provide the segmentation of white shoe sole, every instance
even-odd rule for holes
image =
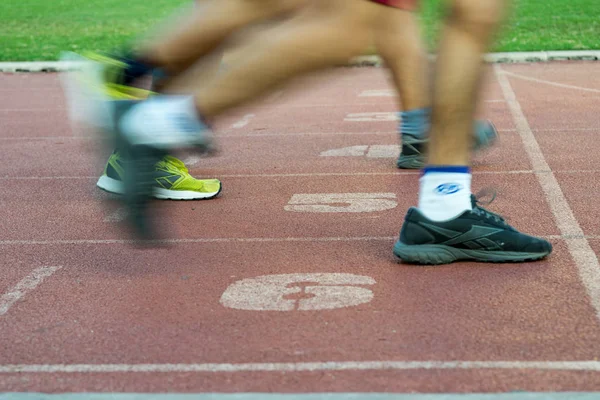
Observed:
[[[158,199],[167,200],[195,200],[210,199],[215,197],[220,194],[221,190],[214,192],[205,193],[192,191],[184,191],[170,190],[162,188],[154,188],[153,197]],[[99,178],[97,185],[98,187],[108,192],[121,195],[124,194],[124,187],[122,182],[104,175]]]

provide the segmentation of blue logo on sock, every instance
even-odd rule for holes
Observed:
[[[456,193],[464,188],[460,184],[454,183],[445,183],[436,187],[434,191],[439,194],[442,195],[448,195]]]

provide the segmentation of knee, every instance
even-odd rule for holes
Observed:
[[[450,17],[455,23],[459,24],[467,29],[472,30],[484,34],[493,31],[502,21],[505,14],[507,4],[507,0],[452,0],[450,12]]]

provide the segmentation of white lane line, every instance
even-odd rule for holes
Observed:
[[[44,266],[36,269],[24,278],[7,292],[0,297],[0,316],[1,316],[7,313],[13,304],[20,300],[28,293],[34,290],[45,279],[50,276],[56,271],[62,268],[62,266]]]
[[[400,145],[371,145],[366,155],[367,158],[391,158],[395,159],[399,157],[400,151]]]
[[[365,112],[361,113],[350,113],[345,116],[344,121],[351,122],[357,122],[394,121],[398,121],[399,118],[396,112]]]
[[[362,135],[366,136],[373,135],[388,135],[396,137],[397,133],[393,131],[374,131],[352,132],[292,132],[288,133],[274,132],[250,133],[233,133],[227,130],[217,134],[218,139],[228,139],[262,137],[281,137],[304,136],[333,136],[356,135]],[[93,138],[82,136],[42,136],[38,137],[0,137],[0,141],[38,141],[61,140],[94,140]],[[591,131],[600,131],[600,127],[590,128],[572,128],[567,127],[563,128],[552,128],[532,129],[533,132],[553,132],[557,131],[564,132]],[[498,129],[499,132],[516,132],[516,129]]]
[[[534,78],[511,72],[502,70],[504,74],[518,79],[535,82],[558,87],[563,88],[572,89],[596,93],[600,93],[600,89],[587,88],[583,87],[559,83],[551,81]]]
[[[294,173],[266,174],[259,173],[253,174],[219,174],[217,178],[269,178],[288,177],[292,178],[297,177],[313,177],[336,176],[410,176],[419,174],[419,171],[415,170],[414,171],[382,172],[320,172]],[[0,177],[0,181],[3,180],[94,180],[99,178],[96,176],[13,176]],[[473,175],[509,175],[532,174],[548,174],[553,172],[546,170],[511,170],[507,171],[473,171]],[[557,170],[553,173],[568,174],[597,174],[600,170]],[[189,164],[185,165],[193,165],[193,163]]]
[[[368,145],[357,145],[341,148],[332,149],[324,151],[319,154],[320,157],[357,157],[364,156],[366,152],[369,147]]]
[[[396,91],[392,89],[380,89],[378,90],[366,90],[362,91],[359,95],[359,97],[392,97],[396,96]]]
[[[532,131],[506,75],[500,66],[495,65],[494,70],[505,97],[523,143],[534,170],[539,171],[546,171],[546,173],[535,172],[554,217],[556,223],[562,235],[567,238],[566,242],[570,253],[578,269],[581,280],[586,289],[591,302],[596,312],[596,316],[600,319],[600,265],[595,253],[589,244],[567,201],[555,176],[548,164]]]
[[[0,137],[0,140],[7,141],[29,141],[27,140],[36,141],[59,140],[87,140],[91,137],[79,136],[23,136],[20,137]],[[64,129],[69,129],[68,127]]]
[[[418,169],[413,171],[397,172],[356,172],[324,173],[294,173],[284,174],[286,173],[278,174],[239,174],[219,175],[219,178],[251,178],[255,177],[259,178],[282,177],[309,177],[332,176],[416,176],[421,173]],[[526,170],[515,170],[511,171],[473,171],[472,174],[477,175],[509,175],[532,174],[540,171]],[[595,173],[599,172],[595,170],[590,172]]]
[[[106,216],[103,220],[104,222],[113,223],[117,223],[122,221],[128,216],[128,212],[127,208],[123,207],[119,207],[121,208],[118,208],[113,212]]]
[[[149,243],[175,244],[196,243],[275,243],[298,242],[358,242],[379,241],[388,242],[397,240],[397,236],[359,236],[357,237],[288,237],[262,238],[258,237],[238,238],[186,238],[157,240]],[[76,240],[0,240],[0,246],[16,246],[23,245],[27,246],[38,245],[82,245],[111,244],[132,244],[138,242],[134,240],[114,239],[78,239]],[[557,235],[547,235],[542,237],[548,240],[595,239],[600,239],[600,235],[579,236]]]
[[[289,133],[273,132],[247,133],[233,133],[237,131],[228,129],[217,133],[216,135],[218,139],[227,138],[242,138],[265,137],[281,137],[304,136],[333,136],[356,135],[388,135],[396,137],[397,133],[393,131],[373,131],[351,132],[338,132],[334,131],[330,132],[287,132]],[[42,136],[38,137],[0,137],[0,141],[36,141],[59,140],[96,140],[92,138],[84,136]],[[515,131],[514,129],[504,130],[499,128],[499,132]]]
[[[98,176],[19,176],[15,177],[7,176],[1,176],[0,180],[75,180],[73,179],[81,180],[94,179],[98,179]]]
[[[407,176],[418,175],[420,171],[393,172],[323,172],[294,173],[268,174],[257,173],[255,174],[219,174],[217,178],[272,178],[287,177],[291,178],[298,177],[314,177],[337,176]],[[0,180],[81,180],[97,180],[98,176],[16,176],[12,177],[8,176],[3,176]],[[473,171],[473,175],[510,175],[533,174],[548,174],[552,172],[548,171],[524,170],[510,170],[508,171]],[[600,170],[557,170],[553,173],[568,174],[597,174]]]
[[[397,133],[393,131],[364,131],[360,132],[292,132],[288,133],[274,132],[250,133],[230,134],[232,133],[217,134],[216,136],[219,138],[237,138],[242,137],[246,138],[251,137],[277,137],[300,136],[333,136],[356,135],[395,135],[396,137]]]
[[[374,90],[365,90],[360,93],[357,97],[395,97],[397,94],[394,89],[376,89]],[[503,103],[506,101],[503,99],[487,99],[482,101],[486,103]]]
[[[419,171],[393,172],[321,172],[266,174],[259,173],[253,174],[220,174],[217,178],[248,178],[305,177],[336,176],[402,176],[419,174]],[[96,176],[16,176],[14,177],[6,176],[0,178],[0,180],[94,180],[99,178]],[[510,170],[508,171],[473,171],[473,175],[502,175],[506,174],[510,175],[529,174],[545,174],[552,173],[549,171],[523,170]],[[600,170],[557,170],[553,173],[568,174],[597,174]]]
[[[15,92],[31,91],[36,92],[45,91],[49,91],[57,93],[61,91],[60,85],[59,87],[58,85],[54,87],[30,87],[18,88],[14,87],[6,88],[0,88],[0,92],[17,91]]]
[[[319,172],[297,173],[265,174],[260,173],[252,174],[219,174],[217,178],[251,178],[302,177],[337,176],[393,176],[416,175],[420,173],[417,169],[413,171],[373,172],[344,172],[334,173],[325,172],[321,173]],[[99,178],[96,176],[82,176],[78,177],[58,176],[54,177],[48,176],[25,176],[17,177],[3,176],[0,180],[75,180],[94,180]],[[532,170],[514,170],[512,171],[473,171],[473,174],[479,175],[530,174],[536,172]],[[563,171],[566,172],[584,172],[582,171]],[[599,172],[597,171],[588,171],[591,172]]]
[[[47,112],[66,111],[66,107],[58,107],[56,108],[12,108],[14,109],[6,108],[0,108],[0,112],[35,112],[42,111]]]
[[[114,393],[109,392],[95,393],[71,393],[49,394],[22,392],[9,393],[7,398],[0,394],[0,400],[142,400],[273,400],[598,400],[600,392],[556,392],[524,393],[520,392],[506,393],[471,393],[449,394],[445,393],[435,394],[393,393],[379,393],[375,392],[363,393],[346,393],[342,392],[330,393],[316,393],[298,394],[253,392],[253,393],[131,393]]]
[[[598,127],[590,128],[565,128],[567,129],[559,128],[554,128],[536,129],[532,129],[533,132],[555,132],[557,131],[562,132],[566,132],[587,131],[600,131],[600,126],[596,126]]]
[[[217,134],[218,139],[242,138],[279,137],[308,136],[333,136],[356,135],[366,136],[375,135],[388,135],[396,137],[397,133],[394,131],[373,131],[351,132],[291,132],[287,133],[275,132],[247,133],[232,133],[236,131],[227,130]],[[82,136],[48,136],[44,137],[0,137],[0,141],[36,141],[59,140],[94,140],[93,138]],[[567,128],[563,129],[549,129],[548,131],[552,131],[557,130],[566,132],[584,130],[598,130],[596,129],[572,129]],[[516,129],[498,129],[499,132],[516,132]],[[536,131],[546,131],[545,129],[537,129]]]
[[[394,97],[398,95],[394,89],[377,89],[375,90],[365,90],[360,93],[358,97]],[[503,99],[488,99],[483,102],[490,103],[503,103],[506,101]]]
[[[232,125],[232,128],[239,129],[245,127],[250,122],[253,117],[255,117],[255,114],[246,114],[238,121]]]
[[[247,133],[243,133],[235,134],[231,132],[222,133],[217,135],[218,138],[237,138],[260,137],[277,137],[300,136],[333,136],[356,135],[366,136],[371,135],[389,135],[397,138],[398,133],[394,131],[372,131],[350,132],[334,132],[291,132],[287,133],[275,132]],[[516,132],[516,129],[498,129],[499,132]],[[569,129],[564,129],[564,131],[569,131]]]
[[[194,238],[166,239],[148,242],[152,243],[179,244],[188,243],[228,243],[232,242],[239,243],[270,243],[293,242],[350,242],[373,241],[393,241],[397,237],[387,236],[360,236],[358,237],[300,237],[266,238],[255,237],[243,238]],[[78,240],[0,240],[0,246],[7,245],[78,245],[101,244],[127,244],[138,243],[134,240],[114,239],[82,239]]]
[[[600,361],[350,361],[334,362],[267,363],[204,363],[182,364],[16,364],[0,365],[0,373],[110,373],[161,372],[165,373],[182,372],[227,373],[242,372],[288,372],[343,371],[372,370],[376,371],[387,370],[462,370],[493,369],[528,370],[596,371],[600,371]]]

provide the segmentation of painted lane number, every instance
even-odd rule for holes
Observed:
[[[397,206],[396,197],[395,193],[334,193],[330,194],[295,194],[284,208],[286,211],[295,212],[330,213],[354,213],[377,212],[392,209]]]
[[[336,309],[359,305],[370,302],[374,296],[372,290],[356,285],[372,285],[376,283],[372,277],[343,273],[311,273],[309,274],[295,274],[267,275],[238,281],[229,286],[220,299],[222,305],[229,308],[254,311],[299,311]]]

